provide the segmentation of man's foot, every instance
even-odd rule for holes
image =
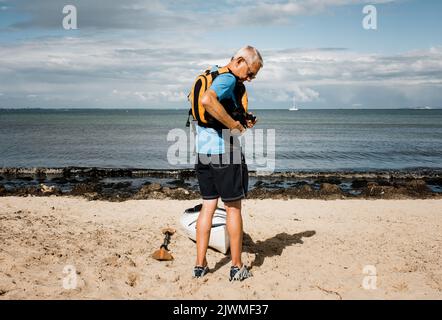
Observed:
[[[247,267],[243,265],[240,269],[238,266],[232,266],[230,270],[230,281],[242,281],[248,278],[253,276],[251,272],[247,269]]]
[[[195,266],[193,270],[193,278],[200,278],[209,273],[209,269],[208,266]]]

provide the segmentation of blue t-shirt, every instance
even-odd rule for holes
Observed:
[[[196,131],[197,135],[196,142],[196,152],[203,154],[220,154],[224,153],[224,140],[222,136],[222,130],[219,130],[211,128],[207,128],[196,125]],[[234,75],[230,73],[224,73],[217,76],[210,87],[216,94],[219,101],[226,99],[232,99],[234,102],[236,107],[238,107],[234,93],[235,86],[237,81]],[[219,67],[212,67],[212,71],[217,70]]]

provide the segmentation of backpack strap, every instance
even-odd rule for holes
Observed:
[[[206,76],[208,76],[210,74],[212,77],[212,83],[218,75],[228,73],[234,74],[227,68],[229,67],[223,67],[221,68],[217,68],[219,69],[211,72],[210,73],[210,69],[206,70]]]
[[[186,123],[186,127],[190,127],[190,118],[192,115],[192,108],[190,108],[188,112],[187,122]]]
[[[227,66],[220,68],[217,70],[219,74],[227,73],[231,73],[233,74]]]

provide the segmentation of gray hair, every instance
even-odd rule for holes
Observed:
[[[246,46],[237,51],[233,58],[234,59],[241,57],[247,60],[247,62],[251,64],[258,63],[260,64],[260,67],[263,67],[263,59],[261,55],[257,49],[251,46]]]

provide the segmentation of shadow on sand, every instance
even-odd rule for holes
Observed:
[[[305,231],[303,232],[294,234],[280,233],[271,238],[261,241],[259,240],[255,243],[248,233],[244,233],[243,238],[243,252],[255,254],[255,258],[250,267],[250,268],[262,266],[266,257],[280,256],[286,247],[296,244],[303,244],[302,238],[307,237],[311,237],[317,233],[314,231]],[[216,265],[212,268],[211,272],[214,272],[230,262],[231,258],[229,254],[216,263]]]

